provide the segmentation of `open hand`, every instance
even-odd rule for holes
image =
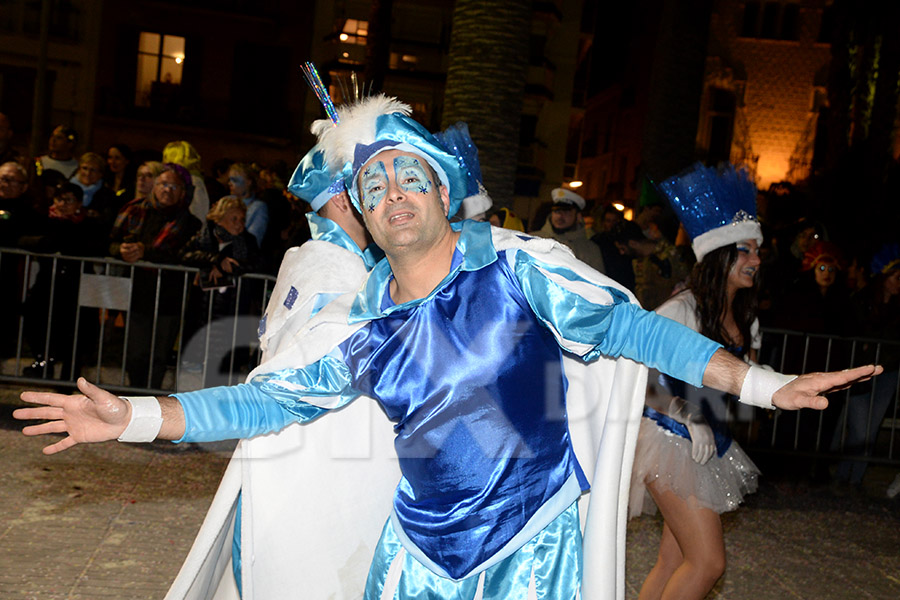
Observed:
[[[39,392],[22,392],[21,399],[26,402],[43,405],[39,407],[17,409],[13,413],[14,418],[22,420],[41,419],[48,421],[37,425],[30,425],[23,428],[23,434],[30,436],[58,433],[68,433],[67,437],[44,448],[43,453],[48,455],[63,451],[79,443],[98,442],[117,439],[127,427],[130,419],[131,407],[130,403],[90,383],[82,377],[78,379],[77,385],[81,394],[68,395],[64,394]]]
[[[868,365],[840,371],[819,373],[812,373],[801,375],[776,391],[772,398],[773,404],[779,408],[791,410],[802,408],[825,409],[828,405],[828,401],[823,395],[846,389],[855,383],[864,381],[882,373],[884,368],[879,365]]]

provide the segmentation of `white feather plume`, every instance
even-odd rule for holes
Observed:
[[[411,107],[395,98],[382,94],[378,94],[347,105],[336,106],[340,122],[336,126],[330,119],[322,119],[314,121],[311,126],[311,132],[318,137],[318,143],[324,154],[325,162],[333,169],[340,169],[345,163],[353,161],[356,144],[370,144],[375,141],[376,129],[376,119],[382,115],[397,113],[409,116],[411,112]]]

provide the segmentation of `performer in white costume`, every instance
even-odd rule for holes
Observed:
[[[51,419],[23,430],[28,434],[68,432],[70,436],[44,450],[51,453],[85,441],[171,439],[182,441],[247,437],[281,429],[291,422],[326,419],[361,395],[372,397],[393,423],[400,478],[391,497],[389,515],[371,558],[364,598],[578,598],[624,597],[624,530],[631,463],[646,371],[631,360],[643,361],[689,383],[713,385],[758,405],[823,408],[828,402],[818,394],[879,372],[877,367],[794,378],[750,369],[711,341],[681,325],[640,309],[626,290],[578,261],[555,242],[520,236],[471,221],[449,224],[465,193],[458,162],[437,146],[433,137],[391,101],[374,101],[320,134],[327,163],[345,164],[353,197],[373,238],[387,256],[370,272],[359,292],[338,297],[308,321],[284,348],[251,373],[247,384],[152,399],[120,399],[81,380],[82,397],[25,392],[23,399],[46,406],[16,411],[17,418]],[[317,488],[325,506],[338,510],[366,510],[371,490],[359,487],[348,499]],[[283,586],[270,597],[350,597],[339,586],[313,590]],[[321,514],[300,509],[278,516],[283,521],[317,521]],[[353,565],[337,564],[338,581],[357,576]],[[580,512],[577,502],[590,487],[593,491],[587,509]],[[252,569],[267,558],[257,546]],[[570,367],[576,360],[591,364],[584,372]],[[310,585],[323,574],[305,570]],[[319,545],[320,540],[302,539],[294,543]]]
[[[725,570],[725,552],[720,513],[736,509],[747,493],[756,491],[758,468],[728,433],[724,418],[728,398],[712,390],[699,389],[651,371],[632,477],[630,514],[655,513],[658,504],[665,520],[657,561],[642,586],[640,600],[652,600],[667,597],[703,599]],[[728,165],[718,169],[698,164],[678,176],[666,180],[659,186],[690,236],[697,260],[687,289],[660,305],[656,312],[722,343],[732,355],[749,362],[755,359],[761,343],[756,305],[761,227],[756,218],[756,188],[745,172]]]
[[[168,594],[169,598],[208,598],[218,591],[218,598],[236,598],[243,578],[247,590],[258,590],[257,597],[272,597],[272,572],[288,572],[297,561],[322,561],[320,553],[310,556],[310,546],[295,544],[295,540],[312,534],[308,526],[298,532],[284,525],[278,515],[298,508],[298,499],[311,486],[320,486],[332,480],[330,472],[318,468],[337,459],[356,482],[364,482],[373,472],[370,461],[361,461],[359,455],[369,460],[370,404],[360,403],[346,407],[336,418],[306,433],[298,423],[280,431],[240,441],[192,550]],[[357,211],[353,208],[339,174],[328,168],[318,147],[314,147],[298,165],[288,186],[290,192],[309,203],[313,211],[306,215],[313,239],[286,252],[259,332],[264,361],[274,355],[308,319],[341,294],[357,290],[368,272],[383,255],[371,242]],[[264,561],[258,568],[251,568],[251,562],[241,560],[242,554],[250,557],[262,537],[271,560]],[[361,525],[344,518],[331,526],[356,531]],[[334,440],[350,435],[355,445],[335,445]],[[390,431],[384,428],[384,436],[388,445]],[[321,482],[313,478],[314,472],[322,475]],[[230,556],[232,563],[231,569],[224,568]],[[273,485],[283,493],[272,494]],[[288,489],[302,493],[286,494]]]

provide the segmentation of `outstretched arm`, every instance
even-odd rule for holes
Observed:
[[[45,454],[53,454],[67,449],[79,443],[99,442],[119,439],[131,420],[132,407],[129,402],[90,383],[85,378],[79,378],[77,384],[80,394],[71,395],[40,392],[25,392],[21,395],[22,401],[42,405],[38,407],[17,409],[13,413],[14,417],[21,420],[43,419],[48,422],[24,427],[23,433],[30,436],[57,433],[68,433],[67,437],[42,449]],[[171,397],[158,397],[163,423],[157,438],[175,440],[183,437],[185,426],[184,414],[178,399]]]
[[[855,383],[864,381],[883,372],[883,367],[874,365],[868,365],[840,371],[804,374],[773,390],[770,401],[776,407],[788,410],[794,410],[802,408],[823,409],[828,406],[828,401],[823,395],[845,389]],[[724,350],[720,349],[713,354],[703,375],[703,385],[741,396],[742,401],[758,405],[762,404],[761,399],[749,398],[745,383],[750,366]],[[773,373],[771,377],[780,376]]]

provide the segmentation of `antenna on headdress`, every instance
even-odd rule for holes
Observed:
[[[301,69],[308,84],[314,92],[322,105],[325,109],[327,115],[334,125],[339,124],[340,120],[334,104],[315,66],[310,60],[301,65]]]

